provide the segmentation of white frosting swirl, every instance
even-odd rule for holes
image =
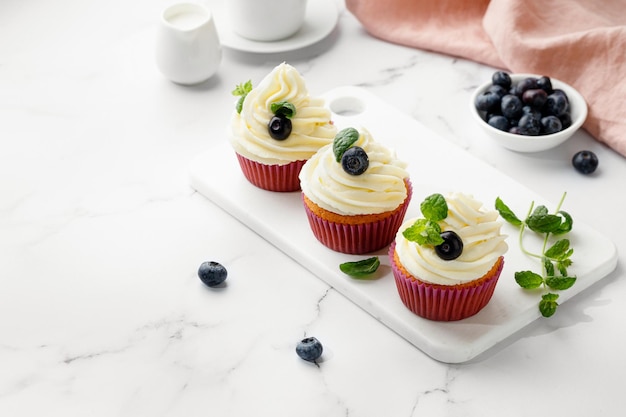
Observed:
[[[404,179],[410,176],[406,170],[406,163],[398,159],[394,151],[374,141],[370,133],[365,129],[359,129],[360,136],[353,146],[358,146],[364,149],[368,156],[369,165],[366,171],[360,175],[350,175],[343,170],[341,163],[336,161],[331,144],[320,149],[303,167],[300,173],[300,180],[302,191],[312,202],[329,211],[343,215],[376,214],[394,210],[407,198],[407,191]]]
[[[236,152],[249,159],[269,165],[284,165],[294,161],[307,160],[321,147],[332,142],[337,130],[331,122],[331,114],[323,99],[310,97],[303,78],[295,68],[285,63],[276,66],[246,97],[240,114],[234,111],[230,125],[230,142]],[[291,118],[292,131],[288,138],[282,141],[271,138],[268,132],[268,123],[274,115],[271,110],[271,104],[285,100],[296,107],[296,115]]]
[[[400,263],[410,274],[422,281],[444,285],[455,285],[471,281],[480,278],[492,268],[499,257],[508,251],[508,246],[505,241],[507,236],[500,233],[502,223],[498,218],[498,212],[494,210],[486,210],[479,201],[475,200],[472,196],[460,193],[453,193],[445,197],[448,205],[448,217],[438,223],[443,231],[451,230],[458,234],[463,242],[463,252],[457,259],[446,261],[439,257],[432,246],[423,246],[413,241],[409,241],[402,235],[403,231],[415,222],[417,218],[406,221],[400,228],[396,236],[396,250]]]

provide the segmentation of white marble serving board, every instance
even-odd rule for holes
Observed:
[[[374,254],[380,256],[381,266],[372,279],[358,280],[343,274],[338,267],[340,263],[361,259],[374,255],[358,256],[333,252],[319,243],[310,231],[299,192],[277,193],[261,190],[248,183],[241,173],[235,156],[225,136],[223,143],[196,158],[191,165],[190,178],[192,187],[220,206],[352,301],[434,359],[448,363],[465,362],[486,351],[540,317],[538,306],[540,294],[523,290],[514,281],[514,271],[525,270],[541,271],[538,261],[521,254],[516,229],[506,223],[502,230],[509,235],[505,266],[493,297],[489,304],[475,316],[456,322],[433,322],[414,315],[400,302],[389,265],[386,248]],[[339,129],[350,126],[368,128],[376,140],[395,148],[399,156],[408,162],[414,193],[407,217],[419,216],[419,204],[424,197],[434,192],[460,191],[472,194],[491,208],[499,195],[519,216],[525,216],[532,200],[553,210],[556,202],[546,202],[530,190],[430,131],[421,124],[362,89],[354,87],[341,87],[324,94],[333,113],[333,118]],[[578,275],[577,283],[569,290],[561,292],[559,300],[561,304],[609,274],[617,265],[617,253],[614,243],[590,227],[574,218],[575,226],[569,237],[575,250],[574,263],[569,272]],[[527,243],[531,248],[540,242],[529,235]],[[567,198],[562,209],[567,211]]]

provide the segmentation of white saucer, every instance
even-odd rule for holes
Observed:
[[[224,1],[213,0],[208,2],[207,6],[211,9],[214,16],[221,43],[224,47],[244,52],[267,53],[288,52],[310,46],[323,39],[332,32],[338,22],[338,10],[334,0],[309,0],[304,25],[296,34],[283,40],[270,42],[264,42],[249,40],[238,35],[233,31],[230,19],[224,5]]]

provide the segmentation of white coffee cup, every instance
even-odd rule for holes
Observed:
[[[156,57],[157,66],[166,77],[175,83],[187,85],[197,84],[207,80],[217,72],[222,58],[222,51],[214,19],[210,10],[200,4],[190,3],[178,3],[165,8],[162,13],[157,32]]]
[[[251,40],[268,42],[286,39],[299,31],[305,20],[307,0],[226,0],[227,9],[232,29],[237,35]]]

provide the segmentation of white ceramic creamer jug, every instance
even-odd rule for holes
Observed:
[[[175,83],[187,85],[197,84],[207,80],[217,72],[222,58],[222,50],[213,15],[210,10],[200,4],[186,3],[180,3],[169,6],[163,10],[157,31],[156,58],[157,66],[166,77]]]

